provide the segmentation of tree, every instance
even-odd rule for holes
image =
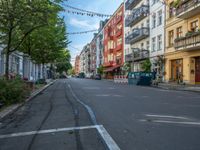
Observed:
[[[102,65],[98,68],[97,69],[97,73],[101,75],[102,75],[104,71],[104,67]]]
[[[151,72],[151,63],[149,59],[146,59],[142,64],[142,69],[146,72]]]
[[[56,4],[53,0],[52,1],[48,0],[39,0],[35,1],[27,0],[0,0],[0,34],[1,32],[0,41],[0,45],[3,45],[3,51],[6,56],[6,63],[5,72],[7,80],[9,77],[9,57],[11,53],[16,51],[19,50],[19,49],[21,45],[27,38],[32,32],[40,28],[48,25],[48,18],[51,17],[52,12],[61,10],[61,6],[60,8],[58,4],[61,0],[55,0]]]
[[[63,50],[61,54],[61,58],[60,56],[56,61],[56,69],[57,67],[56,71],[60,73],[60,74],[64,72],[68,72],[68,70],[72,69],[72,67],[70,61],[71,56],[70,55],[69,50]]]
[[[48,25],[44,27],[37,29],[30,34],[22,44],[20,49],[25,53],[27,53],[35,62],[39,64],[43,64],[43,76],[44,74],[44,64],[51,63],[51,64],[55,64],[57,68],[57,71],[61,72],[66,71],[71,67],[70,60],[70,55],[69,51],[64,49],[67,47],[68,42],[66,34],[66,27],[63,19],[56,15],[55,15],[51,17],[51,18]]]

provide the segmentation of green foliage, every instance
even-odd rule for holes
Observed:
[[[97,69],[97,73],[101,75],[102,75],[104,71],[104,67],[102,65],[98,68]]]
[[[56,72],[59,72],[60,74],[64,72],[65,72],[67,73],[69,69],[73,68],[72,67],[70,61],[71,56],[70,55],[69,50],[62,50],[60,54],[60,58],[59,56],[56,60]]]
[[[151,72],[151,63],[149,59],[146,59],[142,64],[142,68],[144,72]]]
[[[181,0],[175,0],[173,3],[173,7],[177,8],[180,4]]]
[[[18,78],[10,80],[0,79],[0,103],[2,103],[6,105],[14,104],[16,103],[23,102],[28,95],[30,91],[26,86],[25,82],[20,79],[21,78]]]
[[[13,52],[17,50],[21,50],[21,46],[24,42],[28,44],[29,44],[29,48],[27,49],[30,53],[30,48],[32,44],[34,41],[31,36],[29,36],[31,33],[43,27],[49,26],[53,21],[50,19],[54,18],[53,19],[57,18],[58,14],[62,9],[59,5],[59,3],[63,1],[59,0],[37,0],[32,1],[26,0],[0,0],[0,23],[1,21],[0,27],[0,31],[1,35],[0,38],[0,45],[4,45],[4,49],[3,49],[6,56],[6,76],[8,79],[9,69],[9,55]],[[39,33],[40,29],[38,32],[40,35],[43,34],[43,42],[46,38],[44,32]],[[48,32],[48,28],[44,31]],[[57,41],[53,41],[52,44],[56,42]],[[40,54],[46,54],[41,52],[40,52]],[[50,38],[47,40],[51,40]],[[25,40],[30,39],[27,41]],[[56,32],[55,29],[54,32]],[[49,59],[48,57],[47,60]]]
[[[75,70],[76,69],[73,68],[69,69],[67,73],[69,74],[67,75],[75,75]]]

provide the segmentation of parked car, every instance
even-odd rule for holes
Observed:
[[[95,76],[95,80],[101,80],[101,75],[100,74],[96,74]]]
[[[60,75],[59,78],[62,79],[67,79],[67,76],[65,75]]]

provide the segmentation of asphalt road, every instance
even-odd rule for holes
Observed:
[[[8,117],[0,123],[0,150],[61,150],[95,150],[108,149],[112,150],[120,148],[122,150],[200,150],[200,94],[196,93],[179,91],[173,91],[147,87],[133,86],[118,84],[103,80],[101,81],[74,78],[65,80],[59,80],[41,94],[21,108],[15,114]]]

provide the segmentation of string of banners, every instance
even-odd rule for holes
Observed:
[[[113,15],[104,14],[95,12],[89,11],[82,9],[78,8],[68,5],[63,5],[69,9],[64,10],[68,13],[70,13],[80,15],[86,15],[92,17],[96,16],[101,17],[110,17]],[[70,10],[71,9],[73,10]]]
[[[72,35],[79,34],[85,34],[98,31],[99,30],[86,30],[88,31],[76,32],[70,32],[66,34],[68,34]]]

